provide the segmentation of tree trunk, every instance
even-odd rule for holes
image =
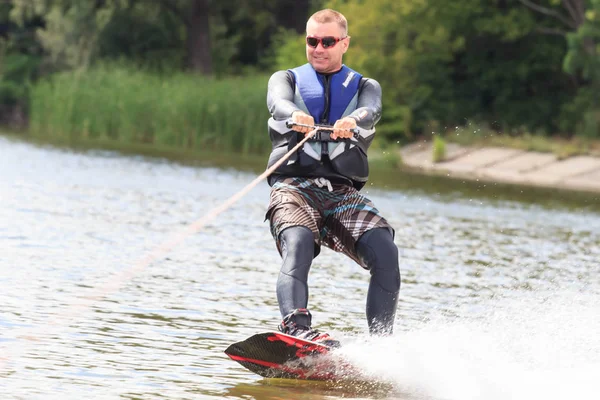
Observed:
[[[187,63],[189,68],[193,71],[208,75],[212,73],[212,60],[210,44],[209,7],[209,0],[192,0],[190,10],[189,17],[187,21]]]
[[[567,12],[570,17],[574,22],[577,28],[584,23],[585,19],[585,7],[584,0],[562,0],[563,7]]]

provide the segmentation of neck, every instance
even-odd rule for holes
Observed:
[[[342,66],[339,67],[339,68],[333,71],[329,72],[319,72],[317,71],[319,74],[329,76],[327,75],[332,75],[338,73],[342,68]]]

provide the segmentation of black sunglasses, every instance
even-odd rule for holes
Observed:
[[[312,36],[306,36],[306,43],[311,47],[316,48],[320,42],[323,48],[329,48],[333,47],[340,41],[348,37],[338,38],[331,36],[320,37]]]

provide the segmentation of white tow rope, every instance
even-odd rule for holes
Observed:
[[[194,234],[240,199],[263,180],[271,174],[321,129],[333,129],[329,127],[307,126],[312,129],[305,137],[269,168],[242,189],[219,206],[212,210],[202,217],[171,236],[158,245],[144,257],[137,262],[111,278],[107,283],[94,287],[84,296],[80,297],[68,307],[62,310],[60,314],[62,318],[54,318],[50,317],[43,323],[37,326],[26,327],[19,332],[15,332],[15,340],[23,339],[28,342],[19,342],[19,345],[10,347],[10,355],[0,351],[0,372],[8,371],[8,364],[19,355],[27,352],[26,343],[42,345],[44,340],[50,337],[58,336],[58,332],[51,333],[52,329],[57,330],[63,327],[61,323],[74,318],[91,309],[92,303],[99,301],[114,292],[152,263],[162,258],[175,247],[188,237]],[[333,190],[330,181],[324,178],[320,178],[315,181],[319,187],[327,186],[329,192]]]

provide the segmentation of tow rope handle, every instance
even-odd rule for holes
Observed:
[[[335,141],[347,140],[349,138],[344,138],[332,139],[327,136],[327,138],[318,138],[320,132],[327,133],[328,136],[334,129],[332,126],[315,124],[316,125],[310,125],[295,123],[290,120],[286,121],[286,126],[291,129],[295,126],[308,128],[312,130],[316,130],[318,132],[314,135],[316,140]],[[348,131],[350,131],[353,135],[355,139],[359,135],[359,131],[356,127],[352,129],[342,129]]]

